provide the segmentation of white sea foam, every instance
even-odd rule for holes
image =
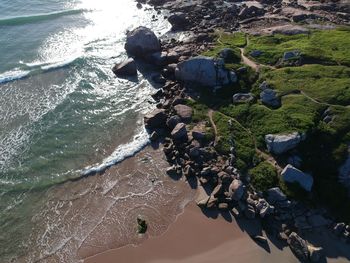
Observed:
[[[7,71],[1,74],[0,75],[0,84],[10,82],[12,81],[21,79],[27,77],[30,73],[30,71],[17,69],[12,69],[14,70]]]
[[[119,145],[115,151],[112,154],[102,161],[102,163],[96,166],[88,167],[82,171],[82,175],[85,176],[101,172],[114,165],[128,158],[133,156],[149,144],[150,140],[149,141],[149,136],[146,130],[143,128],[134,136],[132,141],[126,144]]]

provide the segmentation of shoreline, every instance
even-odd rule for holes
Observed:
[[[137,246],[130,245],[116,249],[112,249],[85,259],[83,263],[111,263],[117,261],[123,263],[134,263],[138,262],[151,263],[156,263],[160,262],[169,263],[182,263],[189,262],[193,263],[220,262],[224,263],[233,262],[280,262],[279,259],[283,257],[286,262],[294,263],[299,262],[288,248],[281,250],[269,242],[269,248],[263,248],[253,241],[234,219],[230,219],[219,214],[215,219],[204,215],[200,209],[191,201],[185,208],[183,213],[178,216],[175,222],[171,224],[167,231],[160,236],[149,238]],[[253,232],[257,231],[252,224],[250,227]],[[240,224],[246,224],[252,222],[240,222]]]

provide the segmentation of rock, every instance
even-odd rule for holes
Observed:
[[[205,135],[206,135],[205,131],[198,129],[194,129],[192,132],[192,137],[196,140],[200,141],[205,139]]]
[[[254,219],[256,214],[255,210],[253,206],[249,204],[245,210],[244,213],[247,219]]]
[[[121,63],[115,65],[112,69],[113,73],[117,76],[133,76],[137,75],[137,69],[136,64],[133,58],[130,58],[125,61]]]
[[[186,165],[184,169],[183,175],[184,173],[185,177],[189,177],[194,175],[195,173],[194,169],[189,165]]]
[[[310,261],[313,262],[320,262],[325,256],[324,257],[324,252],[322,247],[315,247],[310,245],[308,246]]]
[[[240,19],[246,19],[250,18],[264,15],[265,11],[262,7],[254,5],[250,5],[252,6],[247,6],[242,9],[238,15]]]
[[[289,236],[287,242],[292,251],[300,261],[304,262],[308,261],[309,257],[309,252],[307,242],[304,240],[294,232],[292,232]]]
[[[286,195],[283,193],[279,187],[274,187],[276,188],[271,188],[267,190],[267,199],[269,203],[274,204],[280,202],[286,201],[287,199]]]
[[[285,61],[292,60],[296,60],[300,59],[301,53],[298,51],[287,51],[289,52],[285,52],[283,56],[283,60]]]
[[[145,234],[146,232],[148,227],[146,221],[140,217],[137,218],[138,229],[138,233],[141,234]]]
[[[231,72],[224,68],[224,61],[208,57],[198,56],[178,63],[175,72],[176,79],[177,79],[186,83],[192,83],[203,86],[208,87],[214,87],[218,86],[227,85],[231,83],[235,83],[237,81],[237,77],[235,73]]]
[[[157,132],[155,130],[150,136],[150,140],[153,142],[157,141],[159,138],[159,136]]]
[[[148,54],[162,50],[161,49],[161,47],[159,39],[157,37],[154,32],[147,28],[141,26],[127,33],[127,37],[126,41],[125,48],[128,53],[137,57],[142,57]]]
[[[233,208],[231,211],[233,215],[235,218],[239,218],[241,215],[238,209],[237,208]]]
[[[260,93],[260,97],[263,104],[276,108],[281,106],[281,103],[280,99],[277,95],[277,93],[273,90],[269,88],[266,88]]]
[[[252,236],[251,236],[253,240],[260,243],[265,244],[267,243],[267,241],[266,237],[259,235],[254,235]]]
[[[144,120],[144,121],[146,128],[151,129],[159,128],[164,127],[167,117],[164,109],[156,109],[151,112],[145,115]]]
[[[168,128],[169,126],[169,129],[173,130],[177,124],[181,122],[181,118],[178,116],[176,115],[171,117],[167,120],[166,124]]]
[[[233,49],[229,48],[223,48],[219,53],[220,58],[222,58],[223,59],[225,63],[234,63],[241,60],[240,56],[238,57]]]
[[[178,174],[177,167],[175,166],[170,166],[172,167],[168,167],[166,170],[167,175],[173,177],[178,176]]]
[[[274,154],[281,154],[293,149],[303,140],[305,136],[302,135],[297,132],[293,132],[295,133],[287,134],[269,134],[265,136],[265,140],[267,147],[268,151]]]
[[[232,199],[238,201],[241,199],[244,193],[244,187],[242,181],[238,180],[239,179],[234,179],[230,185],[229,188],[229,195],[231,198]]]
[[[171,25],[172,25],[172,30],[181,30],[185,28],[188,25],[188,21],[185,14],[178,12],[180,13],[176,13],[170,16],[169,16],[168,20]]]
[[[234,104],[243,103],[249,103],[254,101],[255,99],[253,94],[251,93],[237,93],[233,95],[232,100],[233,98],[233,102]]]
[[[341,222],[343,223],[338,223],[334,226],[333,230],[335,234],[339,236],[345,231],[345,227],[346,227],[345,223]]]
[[[263,52],[259,50],[254,50],[250,52],[250,56],[253,57],[260,57],[258,56],[262,55]]]
[[[171,136],[172,136],[174,140],[182,140],[186,139],[187,141],[187,132],[186,125],[183,123],[178,123],[173,130],[172,129]]]
[[[297,155],[293,155],[287,158],[289,159],[287,160],[288,164],[292,164],[291,165],[298,168],[301,167],[302,161],[301,157]]]
[[[313,184],[313,178],[312,176],[308,174],[303,172],[289,164],[282,170],[281,177],[283,181],[290,183],[297,183],[305,190],[309,192],[311,191]]]
[[[224,211],[228,210],[229,207],[227,203],[219,203],[218,208],[220,210]]]
[[[174,109],[175,110],[177,115],[181,118],[182,121],[187,123],[191,122],[193,112],[192,108],[186,105],[179,104],[175,106]]]
[[[261,83],[259,87],[262,91],[267,90],[265,89],[270,89],[270,85],[265,81]]]
[[[202,208],[206,206],[210,197],[207,193],[203,186],[199,185],[197,189],[197,195],[195,200],[197,205]]]
[[[308,223],[313,227],[320,227],[327,226],[331,224],[331,221],[327,219],[321,215],[317,214],[316,214],[309,216],[307,219]]]
[[[304,27],[298,25],[286,24],[288,25],[277,26],[265,29],[264,31],[267,33],[274,34],[294,35],[301,34],[308,34],[310,30]]]

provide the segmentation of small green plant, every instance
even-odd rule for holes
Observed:
[[[278,177],[277,172],[274,166],[267,162],[261,162],[255,167],[249,170],[249,174],[251,177],[251,182],[254,187],[259,191],[260,191],[264,192],[270,188],[275,187],[278,183]]]

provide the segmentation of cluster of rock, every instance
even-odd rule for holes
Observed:
[[[350,10],[345,0],[339,1],[335,5],[334,1],[329,1],[313,2],[304,1],[299,4],[298,1],[266,0],[248,1],[244,2],[216,0],[195,0],[186,2],[179,0],[138,0],[139,3],[147,3],[158,8],[166,9],[170,11],[168,19],[174,30],[190,30],[193,32],[208,32],[213,29],[218,28],[222,28],[226,30],[235,31],[241,27],[252,28],[256,26],[260,27],[264,24],[270,24],[272,20],[279,24],[286,22],[307,22],[314,23],[315,20],[331,22],[339,24],[348,24],[350,19],[349,15]]]

